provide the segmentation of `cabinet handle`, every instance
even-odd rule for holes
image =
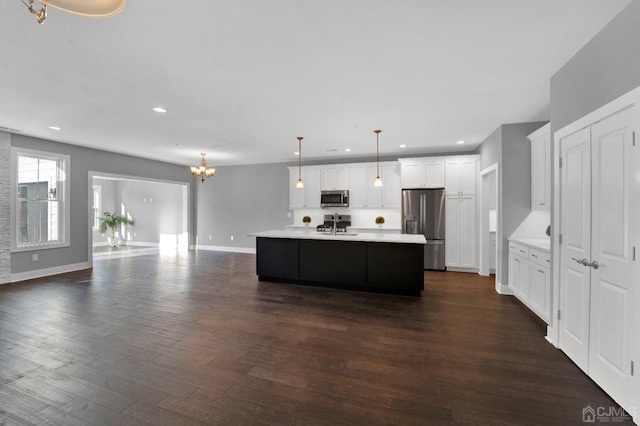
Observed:
[[[538,256],[534,254],[531,254],[532,257],[537,258]]]
[[[520,253],[525,253],[525,251],[524,250],[520,250],[519,249]]]
[[[540,206],[544,206],[546,204],[544,203],[539,203]]]

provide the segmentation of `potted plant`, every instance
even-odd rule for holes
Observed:
[[[310,216],[306,215],[304,217],[303,215],[302,222],[306,225],[304,226],[308,226],[312,220]]]
[[[134,221],[126,217],[115,214],[117,213],[112,214],[109,212],[104,212],[104,217],[100,218],[100,231],[103,235],[107,232],[107,228],[111,229],[111,237],[107,237],[107,241],[110,246],[114,247],[118,245],[119,241],[115,236],[116,228],[120,225],[134,225]]]
[[[385,222],[385,220],[383,216],[377,216],[375,219],[375,223],[381,228],[382,226]]]

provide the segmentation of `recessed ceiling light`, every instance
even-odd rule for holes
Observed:
[[[49,129],[59,131],[61,130],[61,128],[57,126],[48,126]]]
[[[299,152],[294,152],[294,155],[299,155]]]
[[[466,142],[464,140],[461,140],[457,141],[457,144],[463,144]]]
[[[168,111],[167,109],[161,106],[153,106],[152,109],[155,112],[162,114],[167,113]]]
[[[408,146],[406,144],[402,144],[398,147],[402,148],[406,148]]]
[[[345,150],[343,151],[347,152],[351,152],[351,149],[349,148],[345,148]]]

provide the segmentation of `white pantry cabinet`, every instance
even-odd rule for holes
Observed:
[[[528,136],[531,142],[531,208],[534,210],[542,210],[550,208],[551,166],[551,146],[550,125],[549,123]]]
[[[401,188],[405,189],[428,188],[443,188],[445,185],[445,157],[428,157],[424,158],[398,159],[401,164]]]
[[[475,195],[477,183],[479,156],[474,155],[472,156],[459,156],[447,157],[445,165],[445,187],[447,195]]]
[[[476,240],[477,231],[476,222],[476,199],[474,195],[456,195],[452,196],[446,196],[445,229],[445,266],[448,268],[477,268],[476,257],[477,259]]]

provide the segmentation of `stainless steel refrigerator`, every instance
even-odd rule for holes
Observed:
[[[423,234],[427,241],[424,252],[424,268],[434,270],[445,270],[445,189],[403,189],[402,194],[402,234]]]

